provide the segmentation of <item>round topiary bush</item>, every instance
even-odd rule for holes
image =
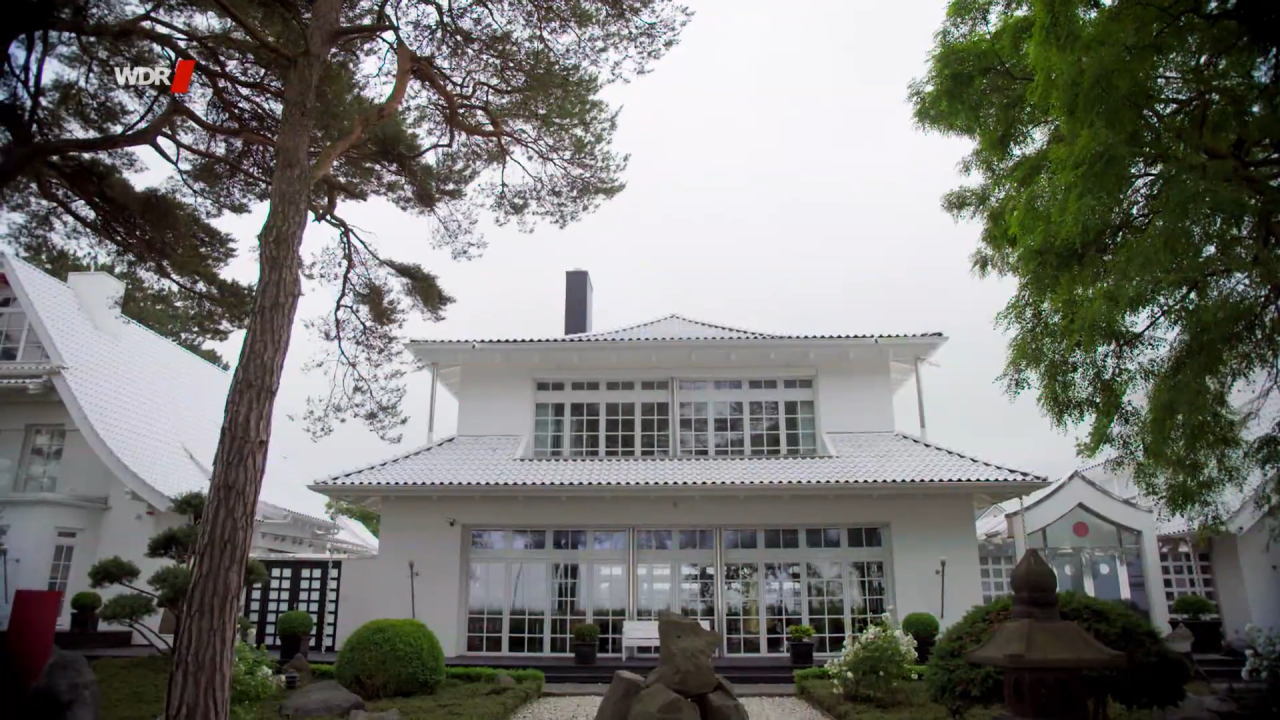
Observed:
[[[311,616],[306,612],[298,610],[284,612],[276,619],[276,634],[280,637],[304,638],[310,635],[314,626],[314,622]]]
[[[906,615],[901,624],[902,630],[912,636],[918,643],[934,641],[939,631],[939,622],[934,616],[926,612],[914,612]]]
[[[101,597],[98,593],[90,591],[83,591],[75,594],[71,599],[70,604],[73,611],[82,612],[95,612],[102,607],[103,602]]]
[[[420,621],[405,619],[380,619],[367,622],[350,635],[340,650],[335,668],[335,676],[339,683],[365,699],[433,693],[445,678],[444,656],[437,637]]]
[[[1131,709],[1147,709],[1176,706],[1185,698],[1185,686],[1191,677],[1191,669],[1184,660],[1170,650],[1148,621],[1118,601],[1106,601],[1070,592],[1058,594],[1062,619],[1076,622],[1107,647],[1126,653],[1128,666],[1115,671],[1099,671],[1086,674],[1086,681],[1096,693],[1104,692],[1119,704]],[[969,664],[963,656],[990,638],[997,624],[1011,618],[1012,600],[1005,596],[987,604],[973,607],[961,620],[950,626],[937,642],[927,666],[925,677],[931,698],[957,717],[973,706],[1000,703],[1003,695],[1003,674],[998,668]]]

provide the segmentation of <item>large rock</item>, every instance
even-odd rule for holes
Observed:
[[[54,647],[49,659],[29,693],[27,711],[44,720],[98,720],[99,691],[96,678],[87,660],[81,655]]]
[[[626,720],[700,720],[699,708],[692,702],[661,685],[653,685],[646,688],[637,695]]]
[[[721,675],[717,675],[717,690],[722,690],[731,696],[737,698],[736,688],[725,678]]]
[[[729,692],[723,689],[718,689],[710,694],[698,697],[695,701],[700,710],[702,720],[748,720],[749,716],[745,708],[739,700]]]
[[[1192,645],[1194,637],[1191,631],[1184,625],[1180,625],[1165,637],[1165,643],[1173,652],[1184,655],[1192,653]]]
[[[295,655],[293,659],[286,663],[281,670],[282,674],[286,673],[291,670],[298,676],[298,684],[300,687],[310,684],[313,678],[313,673],[310,664],[301,653]]]
[[[625,670],[615,672],[613,679],[603,698],[595,716],[595,720],[628,720],[631,707],[636,697],[645,689],[645,679],[637,674]]]
[[[355,710],[362,710],[366,707],[363,699],[344,688],[335,681],[327,680],[309,685],[294,692],[281,704],[280,715],[290,718],[343,717]]]
[[[648,686],[661,685],[687,698],[710,693],[717,687],[718,679],[710,658],[720,643],[720,634],[705,629],[696,621],[668,611],[659,612],[659,632],[660,652],[658,666],[649,675],[646,682]]]

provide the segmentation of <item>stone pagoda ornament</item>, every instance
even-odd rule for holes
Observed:
[[[1005,720],[1082,720],[1089,717],[1088,704],[1091,698],[1104,703],[1106,698],[1092,698],[1083,681],[1083,671],[1123,667],[1127,662],[1124,654],[1106,647],[1076,623],[1062,620],[1060,615],[1055,572],[1035,550],[1028,550],[1012,573],[1013,609],[1011,619],[998,625],[989,641],[965,655],[967,662],[1002,668],[1004,676]]]

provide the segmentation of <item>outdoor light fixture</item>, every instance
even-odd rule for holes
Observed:
[[[284,674],[285,680],[285,685],[287,689],[296,689],[298,686],[298,675],[295,670],[290,669]]]
[[[940,559],[940,567],[934,573],[940,576],[940,608],[939,619],[945,618],[945,584],[947,558],[943,555]]]

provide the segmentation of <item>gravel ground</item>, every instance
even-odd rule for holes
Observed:
[[[528,704],[515,715],[512,720],[594,720],[596,711],[601,701],[601,697],[546,697]],[[741,700],[752,720],[823,720],[824,716],[806,703],[796,698],[774,697],[748,697]]]

